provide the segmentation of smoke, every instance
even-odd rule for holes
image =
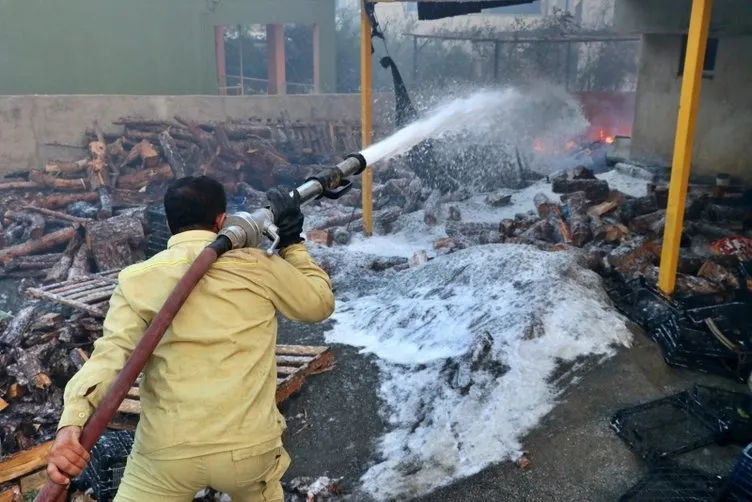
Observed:
[[[562,154],[567,143],[581,143],[590,125],[583,112],[578,100],[559,86],[542,82],[526,87],[503,87],[504,100],[492,103],[493,108],[479,115],[479,120],[458,132],[444,135],[431,143],[436,164],[430,174],[421,176],[427,184],[437,187],[452,184],[440,178],[449,177],[476,191],[487,191],[502,188],[524,188],[535,176],[530,173],[547,174],[562,168]],[[470,89],[465,85],[448,89],[442,88],[440,93],[424,92],[418,94],[413,100],[423,116],[438,105],[447,103],[482,89]]]

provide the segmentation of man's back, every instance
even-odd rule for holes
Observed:
[[[309,257],[304,245],[298,244],[285,249],[285,258],[266,256],[258,249],[238,249],[222,256],[196,286],[157,347],[145,368],[140,390],[142,409],[134,450],[160,459],[176,459],[208,454],[240,447],[257,448],[263,452],[279,444],[285,421],[276,409],[276,310],[292,320],[315,322],[327,318],[333,309],[330,279]],[[131,350],[177,283],[204,247],[213,241],[217,234],[205,231],[187,231],[170,238],[168,249],[141,263],[128,267],[121,272],[104,325],[104,337],[97,341],[88,371],[75,376],[83,381],[68,386],[69,392],[84,392],[100,382],[109,381],[117,375],[108,368],[119,368],[126,351]],[[92,406],[104,395],[106,385],[100,385],[88,397]]]

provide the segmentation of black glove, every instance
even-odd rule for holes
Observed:
[[[301,236],[303,229],[304,218],[300,208],[300,197],[296,190],[294,193],[294,197],[290,197],[289,193],[283,189],[277,188],[273,188],[267,191],[267,197],[271,204],[270,208],[274,216],[274,222],[278,229],[278,233],[280,240],[277,249],[283,249],[293,244],[299,243],[304,240]]]

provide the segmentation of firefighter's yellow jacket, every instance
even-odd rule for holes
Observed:
[[[328,318],[335,308],[330,278],[311,258],[303,243],[290,246],[277,256],[268,257],[259,249],[237,249],[224,254],[200,281],[172,323],[144,369],[140,390],[142,410],[133,449],[156,459],[181,459],[248,447],[249,453],[260,454],[280,446],[285,423],[275,404],[276,370],[277,312],[294,321],[314,323]],[[171,291],[204,247],[215,239],[216,234],[206,231],[187,231],[171,237],[166,250],[145,261],[122,270],[104,322],[103,336],[96,341],[91,357],[66,386],[60,427],[71,425],[83,426],[122,368],[151,321]]]

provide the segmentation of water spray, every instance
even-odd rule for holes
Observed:
[[[118,376],[83,429],[79,441],[87,451],[91,450],[108,425],[170,325],[196,285],[220,256],[234,249],[260,246],[265,236],[272,241],[265,253],[270,256],[279,242],[278,229],[274,223],[275,216],[270,208],[263,208],[250,212],[239,212],[228,216],[216,239],[201,252],[172,291],[159,311],[155,316]],[[358,153],[348,155],[342,162],[308,179],[289,194],[294,198],[296,191],[302,205],[321,198],[338,199],[353,187],[348,178],[362,173],[368,165],[403,154],[424,140],[471,126],[478,127],[496,115],[500,108],[508,104],[509,93],[481,92],[465,98],[458,99],[437,108],[433,112]],[[60,502],[65,500],[67,488],[48,480],[34,502]]]

